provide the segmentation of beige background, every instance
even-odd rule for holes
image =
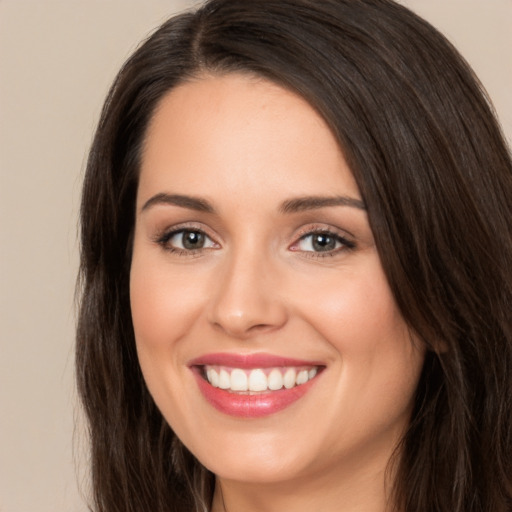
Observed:
[[[86,153],[105,93],[116,71],[141,39],[171,13],[194,3],[186,0],[0,0],[0,512],[84,512],[86,508],[79,494],[77,482],[81,482],[86,491],[87,459],[83,439],[83,425],[78,418],[73,380],[73,335],[74,317],[73,292],[77,263],[76,229],[80,187]],[[470,61],[493,99],[510,142],[512,137],[512,0],[403,0],[444,32]],[[72,449],[74,430],[78,449]]]

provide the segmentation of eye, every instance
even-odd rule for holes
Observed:
[[[181,229],[181,230],[168,233],[161,237],[158,241],[164,248],[171,251],[184,252],[192,252],[204,249],[212,248],[216,247],[215,242],[207,235],[203,232],[199,230],[185,229]]]
[[[306,252],[332,254],[344,249],[352,249],[356,246],[354,243],[335,233],[328,231],[317,231],[301,236],[300,238],[291,248],[291,250]]]

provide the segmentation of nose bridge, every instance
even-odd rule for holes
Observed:
[[[210,322],[233,337],[246,338],[257,332],[269,331],[281,327],[286,321],[286,308],[276,289],[275,282],[277,274],[276,263],[268,251],[263,250],[253,241],[248,240],[242,245],[231,250],[223,263],[222,271],[218,277],[218,284],[215,292],[212,296],[209,315]]]

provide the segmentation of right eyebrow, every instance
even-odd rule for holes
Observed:
[[[214,213],[214,209],[210,203],[204,199],[199,197],[176,194],[158,193],[146,201],[140,210],[141,213],[158,204],[165,204],[177,206],[193,210],[209,213]]]
[[[280,207],[280,211],[283,213],[294,213],[309,210],[319,209],[327,207],[340,206],[346,206],[362,210],[366,210],[366,204],[360,199],[348,196],[305,196],[301,197],[293,198],[283,202]]]

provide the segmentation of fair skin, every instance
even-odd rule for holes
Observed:
[[[142,158],[130,283],[131,305],[139,360],[148,388],[167,421],[186,446],[217,477],[213,511],[262,511],[385,512],[389,486],[385,471],[394,448],[407,424],[425,353],[413,339],[393,299],[381,265],[360,192],[331,131],[312,107],[298,96],[266,80],[229,73],[222,76],[205,75],[174,88],[162,101],[149,126]],[[253,371],[270,379],[270,371],[306,375],[307,383],[291,383],[292,389],[239,391],[233,383],[235,370],[251,379]],[[221,390],[218,380],[221,370],[232,377],[230,388]]]

